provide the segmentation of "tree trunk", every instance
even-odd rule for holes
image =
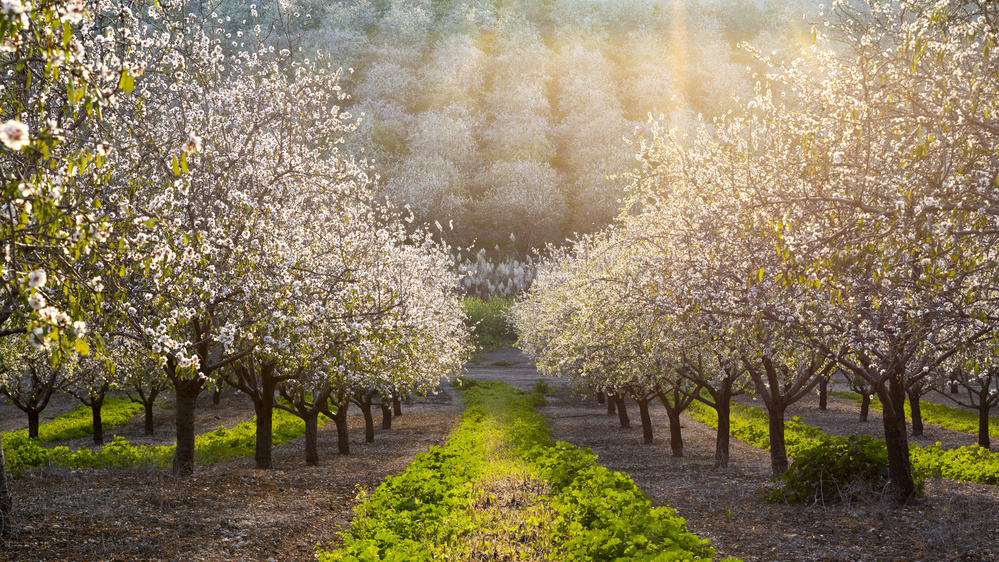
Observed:
[[[616,415],[617,413],[616,409],[616,405],[612,395],[608,393],[606,402],[607,408],[607,415]]]
[[[382,426],[383,430],[391,430],[392,426],[392,411],[389,404],[385,402],[381,403],[382,419]]]
[[[860,422],[867,422],[871,400],[870,394],[865,391],[862,395],[862,399],[859,417]]]
[[[40,411],[35,410],[31,410],[26,413],[28,414],[29,438],[34,439],[38,439],[39,435],[40,415]]]
[[[361,400],[359,406],[365,419],[365,440],[368,444],[374,442],[374,427],[371,403],[369,400]]]
[[[596,394],[596,399],[598,404],[601,404],[599,405],[605,404],[605,396],[602,390],[598,390]]]
[[[684,456],[683,449],[683,443],[681,429],[680,412],[669,408],[667,411],[670,426],[671,442],[671,447],[672,457],[677,458],[681,458]]]
[[[730,430],[730,396],[726,393],[719,393],[719,395],[724,395],[724,399],[718,399],[715,406],[717,412],[718,426],[716,439],[715,468],[727,468],[729,460]]]
[[[155,433],[153,413],[153,409],[154,403],[152,399],[144,402],[143,403],[145,413],[144,418],[144,431],[146,435],[152,435]]]
[[[912,436],[919,436],[923,435],[924,428],[921,416],[920,401],[920,396],[917,388],[917,391],[908,393],[908,397],[910,406],[912,422]]]
[[[989,409],[987,405],[987,397],[986,400],[982,400],[979,406],[979,417],[978,440],[978,446],[988,449],[990,448],[989,421]]]
[[[620,427],[625,429],[630,428],[630,419],[627,412],[627,408],[623,396],[619,393],[612,396],[612,401],[616,403],[617,412],[619,417]]]
[[[639,409],[643,432],[643,442],[649,444],[653,443],[653,431],[652,422],[649,410],[649,405],[650,399],[646,398],[641,399],[636,399]]]
[[[317,465],[319,460],[318,451],[318,411],[314,411],[304,417],[305,424],[306,428],[305,435],[306,464],[312,466]]]
[[[176,409],[176,425],[177,441],[172,470],[173,474],[184,477],[193,475],[195,455],[195,431],[194,424],[197,397],[203,388],[203,381],[199,379],[178,380],[175,381]]]
[[[402,414],[401,400],[397,394],[392,397],[393,411],[393,415],[396,417],[404,415]]]
[[[345,455],[350,454],[349,441],[349,433],[346,412],[346,406],[337,411],[333,419],[336,426],[338,438],[338,450],[340,454]]]
[[[7,536],[13,531],[12,508],[13,504],[8,485],[5,456],[3,451],[2,442],[0,442],[0,536]]]
[[[273,411],[274,395],[272,389],[271,393],[263,393],[259,402],[255,401],[256,421],[255,461],[257,469],[273,469],[272,458],[273,436]]]
[[[221,398],[221,386],[216,386],[213,392],[212,401],[213,405],[219,405]]]
[[[769,427],[770,446],[772,470],[774,479],[780,476],[788,469],[788,461],[785,440],[785,408],[773,406],[775,407],[768,409]]]
[[[101,412],[103,403],[103,398],[97,399],[96,398],[91,401],[93,432],[93,441],[95,445],[104,445],[104,435]]]
[[[904,413],[904,404],[906,396],[903,382],[894,376],[889,382],[886,396],[882,396],[882,403],[883,421],[889,465],[889,493],[895,502],[900,505],[906,504],[915,496],[915,485],[912,477],[907,438],[906,425]]]
[[[825,377],[821,377],[819,381],[819,409],[822,411],[826,411],[827,407],[828,387],[829,379]]]

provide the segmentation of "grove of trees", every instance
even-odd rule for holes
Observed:
[[[752,53],[767,70],[759,75],[752,95],[739,101],[731,113],[703,122],[692,132],[665,118],[653,121],[649,132],[638,144],[640,164],[632,175],[626,206],[612,227],[553,254],[514,313],[524,348],[548,371],[612,392],[628,392],[638,399],[658,395],[672,409],[685,397],[705,402],[719,413],[717,465],[727,464],[728,410],[732,395],[751,387],[762,398],[770,416],[773,471],[776,476],[788,468],[783,443],[784,409],[838,370],[880,398],[889,463],[891,497],[903,504],[914,496],[904,405],[907,396],[917,404],[923,388],[967,384],[974,404],[989,404],[997,358],[996,225],[999,170],[996,145],[999,63],[996,58],[999,7],[990,2],[869,1],[835,3],[814,32],[814,43],[792,58],[757,50]]]
[[[409,224],[411,213],[377,197],[370,163],[344,150],[344,137],[357,129],[357,120],[345,107],[339,72],[323,55],[304,56],[297,30],[309,18],[286,6],[250,7],[241,20],[229,15],[247,7],[216,2],[191,3],[102,0],[32,4],[5,2],[0,20],[0,172],[3,178],[3,307],[0,313],[0,386],[6,395],[23,403],[34,422],[53,391],[67,388],[98,415],[106,392],[125,388],[146,404],[147,416],[158,393],[169,390],[175,395],[177,444],[172,471],[182,477],[194,471],[194,418],[196,399],[206,389],[228,383],[251,396],[257,409],[257,467],[270,468],[270,416],[276,405],[306,419],[306,461],[316,463],[315,416],[347,408],[330,396],[380,396],[384,401],[431,388],[462,365],[469,345],[450,250],[430,232]],[[11,504],[0,450],[0,519],[6,527]]]
[[[505,2],[474,0],[345,0],[327,5],[308,4],[318,23],[303,30],[303,42],[355,72],[345,76],[352,112],[365,114],[364,122],[347,139],[362,146],[381,174],[380,192],[413,209],[417,222],[454,224],[448,239],[456,245],[493,249],[495,245],[521,256],[548,242],[558,243],[575,233],[589,233],[604,227],[618,214],[627,182],[618,175],[632,167],[634,150],[622,140],[647,127],[648,115],[669,115],[674,122],[693,127],[698,115],[720,116],[733,107],[733,96],[752,96],[751,70],[765,68],[737,46],[740,41],[800,43],[809,33],[801,14],[816,12],[817,2],[620,0],[525,0]]]

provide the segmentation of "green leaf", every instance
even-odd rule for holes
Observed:
[[[75,343],[75,349],[78,354],[85,356],[89,354],[90,350],[89,346],[86,340],[82,338],[78,338]]]
[[[173,172],[176,176],[180,176],[181,172],[178,159],[177,160],[176,154],[173,158]]]
[[[127,69],[121,72],[121,77],[118,86],[118,88],[124,91],[126,95],[130,95],[134,88],[134,80]]]

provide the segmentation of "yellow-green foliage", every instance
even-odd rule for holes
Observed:
[[[36,441],[18,433],[5,435],[3,444],[8,468],[15,476],[19,476],[23,471],[48,465],[70,468],[141,467],[167,468],[170,464],[176,446],[145,447],[132,445],[122,437],[117,437],[111,442],[97,449],[81,448],[74,451],[67,447],[43,448]],[[200,435],[195,440],[195,460],[200,465],[211,465],[233,458],[255,454],[255,421],[242,423],[231,429],[221,427],[215,431]],[[304,420],[282,410],[275,410],[273,421],[273,444],[278,445],[305,434]],[[325,423],[325,419],[319,418],[320,427]]]
[[[930,402],[920,402],[921,419],[925,422],[948,429],[970,433],[977,434],[979,426],[979,418],[977,413]],[[862,400],[861,396],[857,393],[845,391],[838,391],[831,393],[838,397],[852,401],[859,406]],[[989,417],[989,435],[993,437],[999,437],[999,418]],[[882,410],[880,400],[875,395],[871,401],[871,408],[878,411]],[[907,400],[904,405],[906,418],[911,421],[912,417],[910,404]]]
[[[730,412],[730,435],[758,448],[770,449],[769,420],[765,410],[733,403]],[[797,417],[785,423],[785,442],[787,455],[793,457],[800,451],[816,446],[829,436],[818,429],[801,423]],[[717,414],[715,410],[698,402],[693,402],[687,411],[692,418],[713,428],[717,428]]]
[[[39,426],[38,442],[44,443],[60,441],[78,438],[93,434],[92,407],[81,405],[49,422]],[[128,397],[113,397],[106,400],[101,408],[102,426],[105,430],[127,423],[134,415],[143,410],[143,405],[132,402]],[[22,435],[27,439],[28,429],[3,434],[5,444],[7,439],[15,435]]]
[[[685,521],[669,508],[655,508],[628,476],[600,467],[591,451],[563,443],[551,444],[548,427],[534,408],[545,401],[538,392],[524,393],[498,382],[462,379],[463,397],[467,405],[462,423],[445,446],[417,456],[404,472],[389,479],[359,506],[350,534],[343,534],[344,546],[338,551],[318,553],[321,561],[416,561],[467,558],[471,546],[497,536],[518,536],[515,546],[492,544],[491,548],[503,548],[508,559],[594,561],[660,561],[709,559],[714,553],[705,541],[686,531]],[[533,505],[519,507],[518,516],[480,516],[472,502],[483,481],[519,477],[522,485],[540,478],[550,492],[533,497]],[[532,552],[529,559],[509,555]],[[497,524],[511,527],[497,533]]]
[[[506,315],[513,301],[509,299],[500,297],[492,297],[487,300],[472,296],[464,299],[464,309],[466,316],[466,325],[472,329],[478,344],[483,350],[489,350],[510,347],[516,342],[517,335],[512,323],[508,320]]]
[[[999,485],[999,456],[977,446],[971,446],[945,450],[936,445],[923,448],[913,443],[909,448],[912,466],[917,479],[926,476],[937,476],[956,480]],[[733,403],[731,411],[731,435],[758,448],[769,449],[768,420],[765,410]],[[788,456],[794,457],[805,451],[835,438],[818,429],[801,423],[795,419],[785,424]],[[696,403],[690,409],[690,417],[717,429],[717,417],[714,410]],[[877,446],[885,448],[884,440],[875,439]]]

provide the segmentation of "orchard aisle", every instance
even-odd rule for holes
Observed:
[[[471,362],[466,363],[464,375],[477,380],[500,380],[516,388],[523,390],[531,389],[539,378],[543,379],[550,385],[560,384],[559,379],[552,377],[541,376],[530,357],[514,347],[477,355],[475,359],[479,363]]]

